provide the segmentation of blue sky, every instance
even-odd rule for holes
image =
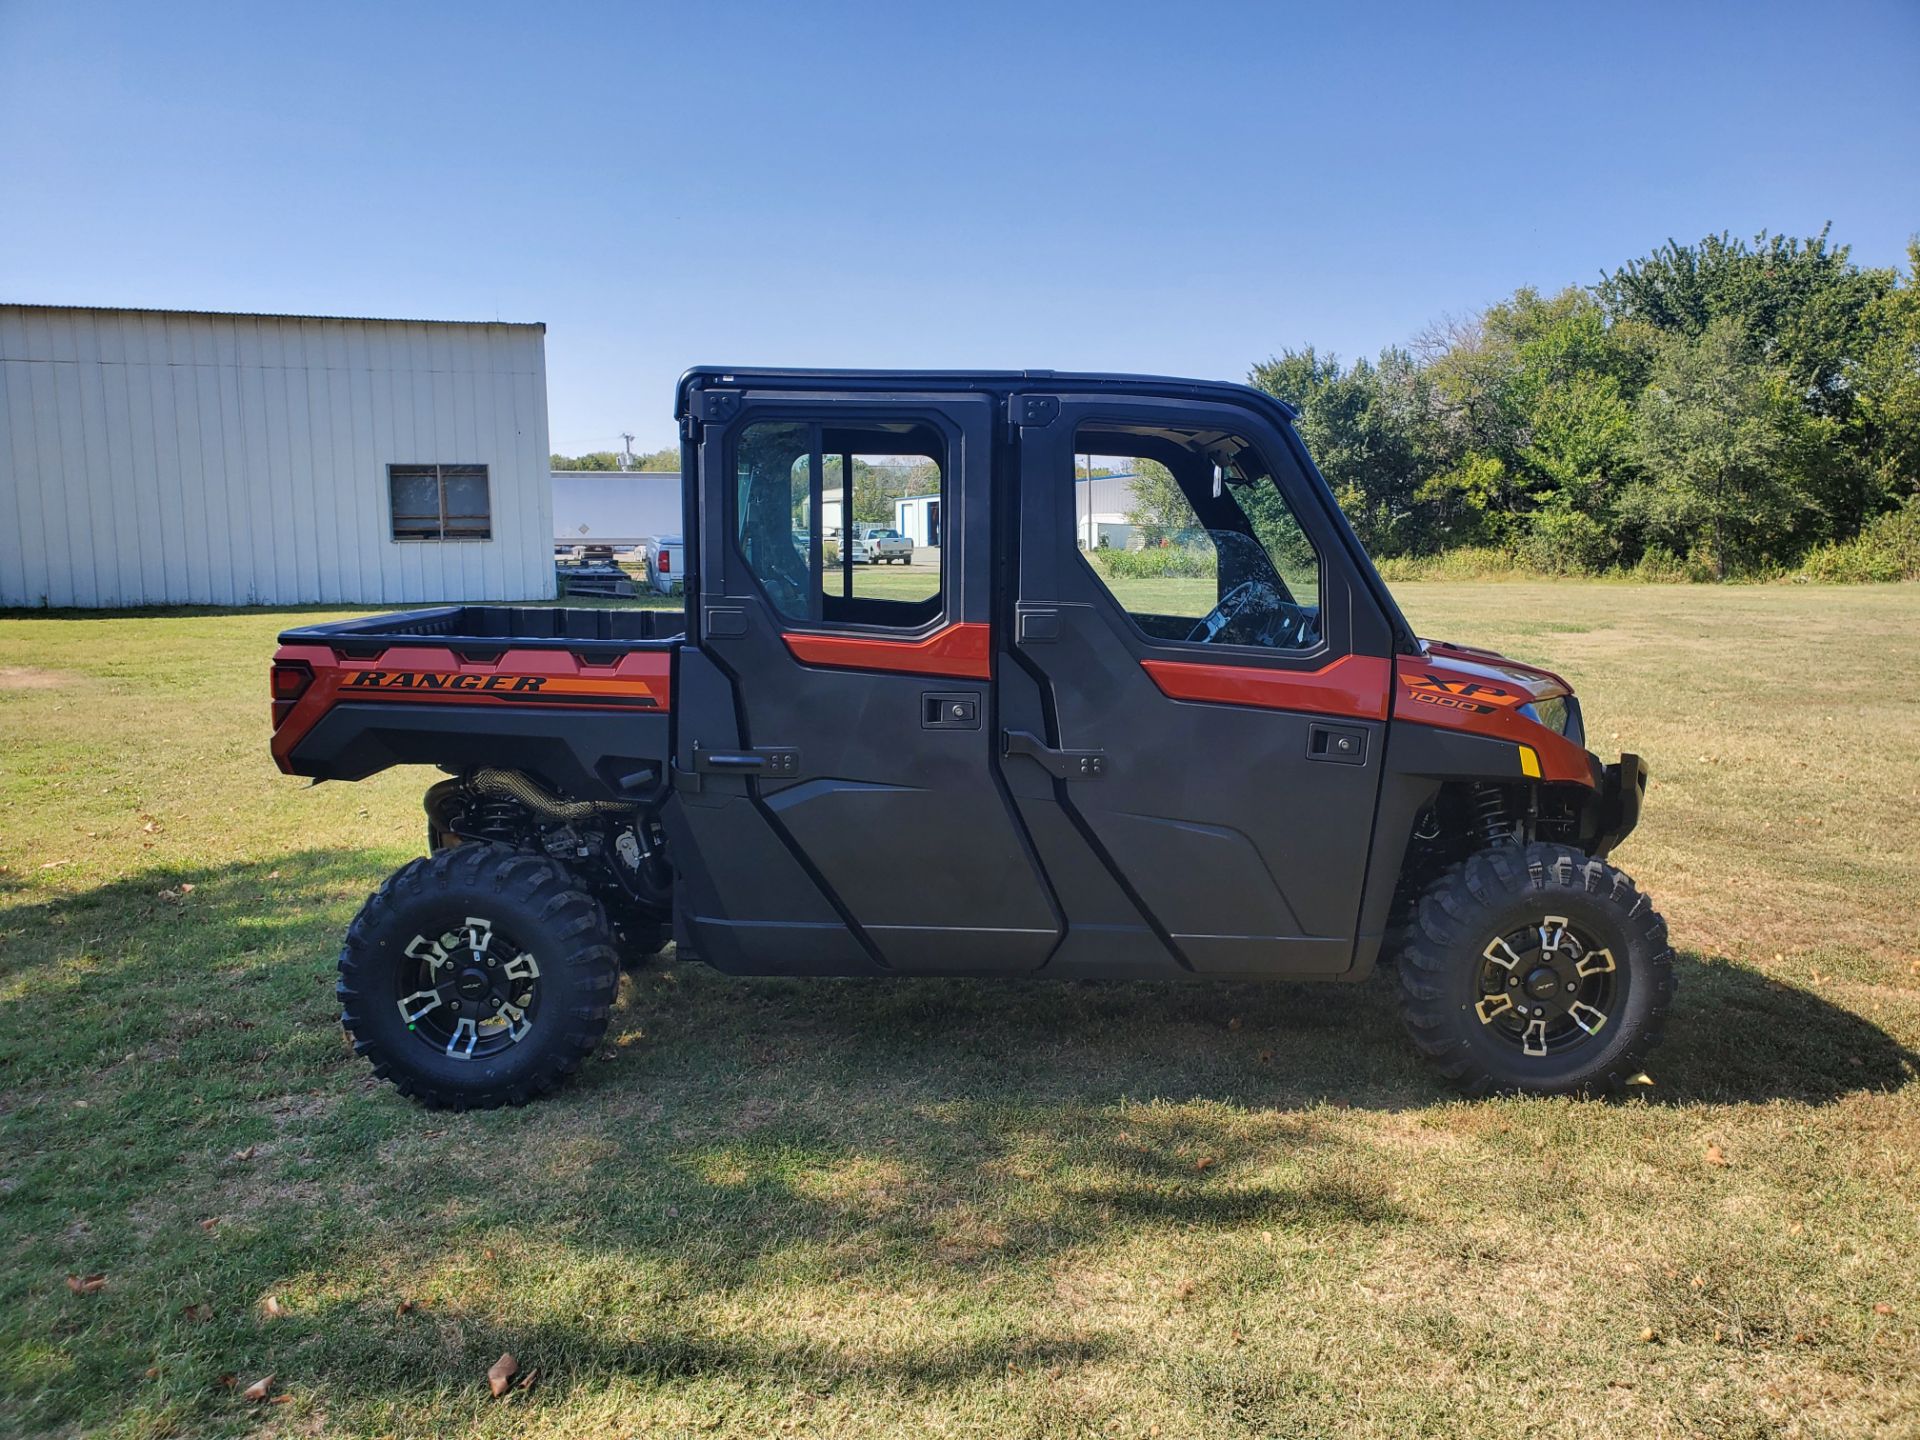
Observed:
[[[689,363],[1142,369],[1229,379],[1290,344],[1364,354],[1524,285],[1580,283],[1672,236],[1816,229],[1828,220],[1864,263],[1897,264],[1920,221],[1920,4],[1561,5],[527,4],[94,5],[0,0],[0,299],[547,322],[552,443],[566,451],[671,443],[671,381]]]

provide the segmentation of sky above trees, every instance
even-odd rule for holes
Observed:
[[[1239,379],[1251,361],[1294,346],[1369,357],[1443,316],[1473,313],[1525,284],[1551,295],[1675,237],[1835,228],[1863,266],[1901,265],[1920,194],[1920,7],[1907,0],[1828,6],[1453,6],[736,4],[728,7],[522,4],[149,7],[7,0],[0,7],[0,293],[12,300],[547,322],[552,448],[567,453],[670,446],[672,381],[689,363],[1133,369]]]

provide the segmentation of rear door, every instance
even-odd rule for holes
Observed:
[[[1068,916],[1070,937],[1054,968],[1151,972],[1157,963],[1208,973],[1335,975],[1350,969],[1384,748],[1391,656],[1388,624],[1353,575],[1327,505],[1313,487],[1288,436],[1249,408],[1184,399],[1061,394],[1018,397],[1018,598],[1006,625],[1010,660],[1024,679],[1003,686],[1005,770]]]
[[[750,972],[1010,972],[1041,966],[1063,929],[996,764],[991,558],[993,402],[971,394],[819,393],[703,387],[691,396],[699,427],[694,634],[676,678],[677,780],[668,822],[686,884],[680,907],[699,951],[721,968]],[[904,568],[855,565],[848,540],[863,521],[894,523],[896,498],[939,495],[946,540]]]

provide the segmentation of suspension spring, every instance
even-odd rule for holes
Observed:
[[[1494,786],[1478,786],[1475,791],[1475,802],[1478,821],[1484,843],[1491,845],[1507,843],[1514,838],[1514,828],[1508,816],[1505,798],[1500,789]]]

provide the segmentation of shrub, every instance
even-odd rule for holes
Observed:
[[[1217,570],[1216,556],[1211,550],[1195,546],[1170,545],[1139,550],[1098,549],[1086,552],[1090,561],[1111,579],[1204,578],[1215,576]]]
[[[1824,545],[1806,555],[1796,578],[1827,582],[1850,583],[1920,579],[1920,497],[1910,497],[1900,509],[1874,518],[1854,539]]]

